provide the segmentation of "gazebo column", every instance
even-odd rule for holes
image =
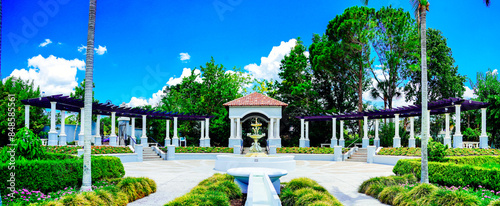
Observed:
[[[65,133],[65,117],[66,111],[62,110],[60,111],[61,117],[61,128],[59,136],[59,144],[60,146],[64,146],[67,145],[67,135]]]
[[[274,118],[273,124],[274,122],[275,126],[274,124],[273,128],[274,131],[273,138],[268,138],[268,140],[267,142],[269,146],[272,146],[281,147],[280,129],[280,118]]]
[[[367,146],[369,146],[368,129],[368,116],[364,116],[363,118],[364,118],[363,132],[364,134],[362,140],[362,148],[367,148]]]
[[[57,145],[58,141],[56,127],[56,102],[50,102],[51,104],[51,125],[50,130],[48,133],[48,145],[52,146]]]
[[[81,108],[81,112],[80,115],[81,119],[79,120],[81,120],[80,125],[80,131],[79,136],[78,145],[83,146],[84,144],[84,108]]]
[[[131,137],[133,140],[131,142],[132,145],[135,149],[135,142],[138,142],[136,141],[135,130],[135,117],[132,117],[131,120]]]
[[[343,147],[341,148],[345,147],[345,142],[343,128],[344,124],[344,120],[340,120],[340,133],[339,146]]]
[[[228,144],[228,147],[234,148],[235,145],[241,146],[241,138],[238,138],[237,131],[238,127],[237,125],[236,118],[230,118],[230,136]],[[239,118],[238,119],[239,121]]]
[[[399,114],[395,114],[395,135],[393,141],[393,147],[396,148],[401,147],[401,139],[399,135]]]
[[[167,145],[171,145],[170,132],[170,121],[168,118],[166,121],[166,136],[164,142],[165,140],[165,148]]]
[[[111,112],[111,134],[109,136],[109,145],[112,146],[117,146],[117,136],[115,132],[115,128],[116,116],[116,112]],[[143,118],[143,122],[145,121]],[[144,123],[143,124],[144,126]],[[143,129],[144,131],[144,128]]]
[[[102,144],[102,139],[100,133],[100,121],[101,115],[97,115],[96,128],[96,133],[94,137],[94,145],[99,146],[103,145]]]
[[[378,132],[379,126],[379,119],[376,119],[375,122],[375,135],[374,144],[377,148],[380,147],[379,130]]]
[[[234,129],[235,131],[235,125],[234,118],[230,118],[230,135],[229,139],[232,139],[236,138],[234,134],[235,133]],[[231,147],[230,144],[229,147]]]
[[[200,121],[200,136],[199,145],[200,147],[204,147],[204,143],[205,135],[204,133],[205,131],[204,127],[205,123],[204,121]]]
[[[416,147],[414,135],[414,117],[410,117],[410,131],[409,146],[410,148],[415,147]]]
[[[30,117],[29,119],[30,109],[30,105],[25,105],[25,127],[29,129],[29,123]]]
[[[455,128],[455,133],[453,139],[453,147],[456,148],[463,148],[463,142],[462,144],[463,136],[461,133],[460,121],[461,119],[461,110],[460,112],[461,106],[462,105],[458,104],[456,105],[455,106]]]
[[[444,142],[443,140],[444,145],[448,145],[448,148],[451,148],[451,140],[449,126],[449,113],[445,113],[445,133]]]
[[[242,139],[242,131],[241,122],[241,118],[237,118],[237,124],[236,122],[237,131],[236,136],[238,139]]]
[[[268,138],[266,139],[273,139],[274,137],[274,129],[273,131],[274,127],[273,129],[274,125],[274,118],[270,118],[270,120],[268,126]]]
[[[306,142],[305,133],[305,123],[304,119],[300,119],[301,133],[300,139],[299,142],[299,147],[306,147],[306,143],[304,142]]]
[[[330,147],[338,146],[338,144],[336,134],[336,118],[332,118],[332,132],[331,145]]]
[[[172,140],[172,145],[177,146],[175,147],[179,146],[178,129],[177,131],[178,123],[178,117],[174,117],[174,127],[173,125],[174,132]]]
[[[205,118],[205,124],[206,122],[205,129],[205,133],[204,146],[207,147],[211,147],[211,144],[209,134],[209,118]]]
[[[480,142],[479,144],[480,148],[487,149],[488,147],[488,138],[486,130],[486,109],[488,108],[481,108],[481,126],[482,130],[480,138]]]

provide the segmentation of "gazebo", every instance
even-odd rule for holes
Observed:
[[[146,118],[157,119],[163,119],[167,120],[166,129],[165,145],[173,145],[178,146],[179,140],[177,129],[177,124],[178,120],[200,121],[202,128],[200,142],[203,142],[203,146],[210,146],[209,129],[209,119],[213,116],[197,114],[190,114],[160,111],[126,107],[121,107],[111,104],[111,102],[103,103],[96,103],[94,102],[92,106],[92,113],[97,115],[96,131],[100,131],[100,115],[106,115],[111,116],[111,123],[110,146],[116,146],[117,138],[115,131],[115,116],[131,118],[132,132],[131,137],[135,139],[135,118],[142,118],[142,128],[141,144],[146,147],[150,145],[147,144],[148,137],[146,135]],[[61,119],[65,119],[66,111],[77,112],[81,112],[81,124],[83,128],[84,116],[84,102],[82,100],[65,96],[61,95],[55,95],[37,98],[21,100],[25,107],[25,126],[29,129],[29,114],[30,106],[34,106],[44,108],[50,108],[51,112],[51,119],[50,130],[48,136],[48,145],[66,145],[65,122],[61,120],[61,129],[59,135],[59,139],[56,129],[56,110],[60,110],[61,114]],[[170,120],[174,121],[174,128],[173,136],[171,141],[169,132],[170,128]],[[96,132],[95,139],[95,144],[100,146],[101,140],[100,132]],[[82,140],[84,136],[84,129],[80,129],[79,140]],[[83,141],[78,141],[78,145],[83,145]]]
[[[340,137],[337,145],[336,128],[336,121],[340,119],[340,131],[343,131],[344,120],[364,120],[364,134],[362,140],[362,148],[369,146],[368,129],[368,120],[375,120],[375,134],[374,143],[376,147],[380,147],[380,140],[378,136],[378,127],[380,119],[391,118],[395,118],[395,135],[393,141],[393,147],[401,147],[401,139],[399,135],[399,117],[410,117],[410,130],[409,147],[415,147],[414,128],[414,116],[421,116],[422,110],[421,105],[412,105],[392,109],[378,110],[373,110],[332,115],[304,116],[295,117],[301,120],[301,128],[300,147],[308,147],[309,138],[308,135],[308,121],[332,121],[332,130],[331,146],[340,146],[345,147],[343,132],[340,132]],[[451,98],[428,103],[428,111],[430,115],[445,114],[445,131],[444,144],[451,147],[452,137],[450,136],[449,117],[451,113],[455,113],[455,133],[453,136],[453,148],[462,148],[463,144],[460,123],[460,112],[463,111],[481,109],[482,120],[481,123],[482,129],[479,146],[481,148],[488,148],[488,137],[486,131],[486,109],[489,103],[475,101],[458,98]]]
[[[268,131],[267,138],[268,146],[273,145],[277,147],[281,147],[280,128],[280,120],[282,117],[282,111],[284,107],[288,106],[288,104],[282,102],[259,93],[255,92],[251,94],[231,101],[222,105],[229,108],[230,126],[231,124],[229,143],[228,147],[233,147],[236,145],[240,145],[243,149],[242,130],[242,123],[253,118],[258,118],[268,123]]]

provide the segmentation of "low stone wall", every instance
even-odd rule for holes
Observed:
[[[373,158],[373,163],[380,164],[392,165],[396,165],[398,161],[398,160],[403,159],[416,159],[421,157],[398,156],[378,155],[374,155]]]
[[[286,155],[291,155],[295,156],[294,160],[302,160],[319,161],[334,161],[334,155],[332,154],[288,154]],[[277,156],[281,155],[281,153],[279,154],[277,154]]]

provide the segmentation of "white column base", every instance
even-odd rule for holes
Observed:
[[[345,147],[345,139],[339,139],[339,145],[337,146],[343,147],[341,148]]]
[[[63,134],[64,135],[59,135],[59,145],[62,146],[66,146],[67,144],[67,135]]]
[[[168,145],[167,148],[167,160],[175,160],[175,146],[171,145]]]
[[[299,147],[309,147],[310,145],[310,140],[305,139],[301,139],[300,141],[299,139]]]
[[[116,135],[113,135],[109,136],[109,146],[117,146],[117,137]]]
[[[276,146],[274,145],[270,145],[269,148],[268,154],[271,155],[275,155],[277,153],[276,150]]]
[[[172,137],[172,145],[177,146],[175,147],[179,146],[179,138],[178,137],[174,137],[173,139]]]
[[[135,149],[135,153],[137,154],[137,160],[138,162],[142,162],[143,160],[143,149],[142,145],[136,145],[134,149]]]
[[[488,147],[488,136],[480,136],[479,138],[480,140],[479,147],[483,149],[487,149]]]
[[[276,148],[280,148],[282,147],[281,144],[281,140],[280,138],[276,138],[274,139],[268,139],[268,141],[267,142],[269,147],[274,146],[276,146]]]
[[[238,138],[230,138],[229,140],[228,147],[233,148],[235,148],[235,146],[239,146],[242,147],[243,140]]]
[[[336,138],[335,139],[331,139],[331,143],[330,147],[334,148],[332,147],[337,146],[338,146],[338,142]]]
[[[343,161],[342,158],[343,154],[342,153],[342,148],[344,147],[340,146],[334,146],[334,161]]]
[[[54,146],[58,145],[58,136],[57,138],[58,133],[54,131],[55,132],[49,132],[48,135],[48,145],[50,146]]]
[[[376,149],[376,146],[368,146],[367,149],[367,163],[373,163],[373,161]]]
[[[448,148],[451,148],[451,138],[449,137],[445,137],[443,141],[444,145],[448,145]]]
[[[393,140],[393,146],[394,148],[398,148],[401,147],[401,138],[399,137],[394,137]]]
[[[363,138],[362,141],[362,148],[367,148],[369,145],[369,139],[367,138]]]
[[[454,135],[453,140],[453,148],[463,148],[463,135]]]
[[[171,139],[165,139],[165,143],[164,147],[167,147],[167,145],[171,145]]]
[[[380,139],[374,139],[374,146],[378,147],[376,148],[380,147]]]
[[[101,146],[102,144],[102,140],[101,136],[96,136],[94,137],[95,141],[94,139],[95,143],[93,144],[96,146]]]
[[[204,147],[205,142],[204,139],[200,139],[199,142],[199,147]]]
[[[211,147],[211,145],[210,138],[205,138],[204,141],[204,147]]]
[[[141,144],[145,149],[145,147],[149,147],[148,141],[148,137],[142,136],[141,139]]]
[[[415,148],[416,146],[416,142],[415,138],[409,138],[409,146],[407,147],[411,148]]]
[[[84,144],[84,135],[83,134],[79,134],[79,138],[78,143],[79,146],[83,146]]]

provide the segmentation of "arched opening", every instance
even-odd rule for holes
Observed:
[[[257,112],[253,112],[245,115],[241,120],[242,125],[242,129],[243,135],[242,133],[243,145],[245,147],[249,147],[252,145],[253,141],[251,138],[246,135],[249,133],[253,133],[251,124],[254,122],[255,118],[257,118],[258,122],[262,123],[262,125],[260,129],[262,132],[262,134],[267,134],[259,140],[260,145],[263,149],[267,146],[267,142],[266,141],[268,137],[268,127],[270,120],[265,114]]]

